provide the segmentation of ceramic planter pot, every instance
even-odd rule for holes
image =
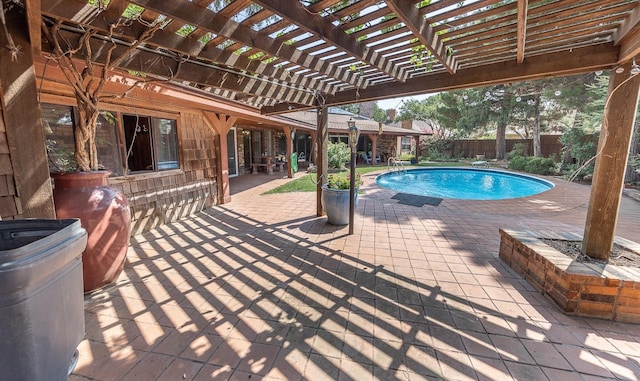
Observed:
[[[57,219],[70,218],[80,218],[82,227],[87,231],[87,246],[82,256],[84,291],[89,292],[95,290],[113,282],[118,278],[123,269],[130,238],[131,216],[128,202],[124,195],[117,189],[108,185],[109,171],[95,171],[51,174],[54,180],[54,200]]]
[[[349,190],[336,189],[328,188],[326,183],[322,187],[322,193],[321,202],[327,216],[329,223],[335,225],[345,225],[349,223]],[[357,206],[358,200],[358,193],[357,189],[354,196],[355,200],[355,206]]]

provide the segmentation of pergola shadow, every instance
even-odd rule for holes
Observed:
[[[317,229],[322,220],[309,216],[270,225],[222,206],[134,238],[126,278],[116,287],[94,297],[87,307],[87,339],[81,347],[81,360],[75,375],[97,378],[107,370],[116,378],[168,379],[172,374],[192,379],[260,379],[383,379],[394,380],[421,379],[503,379],[542,375],[542,367],[555,372],[578,372],[585,375],[607,377],[633,375],[640,370],[637,358],[624,356],[601,345],[615,341],[632,349],[631,353],[640,354],[640,346],[629,337],[625,341],[625,325],[606,327],[611,337],[593,336],[587,323],[564,316],[539,297],[509,269],[490,259],[487,274],[476,274],[479,281],[504,285],[521,297],[522,309],[498,296],[481,296],[474,286],[462,290],[460,280],[446,279],[444,267],[464,264],[426,263],[423,268],[413,268],[406,262],[374,263],[333,247],[345,237],[323,237]],[[568,332],[564,323],[579,327],[579,332]],[[552,349],[560,358],[548,358],[547,351]]]

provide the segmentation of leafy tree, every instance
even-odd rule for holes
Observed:
[[[358,103],[353,103],[355,104],[340,105],[339,108],[349,112],[353,114],[358,115],[359,114],[359,110],[360,108]]]
[[[386,122],[386,111],[379,107],[375,101],[373,104],[373,119],[379,122]],[[361,115],[360,108],[360,103],[353,103],[355,104],[342,105],[338,106],[339,108],[349,112],[356,115]]]
[[[454,136],[468,136],[469,132],[468,125],[460,122],[462,116],[461,111],[462,110],[461,95],[456,92],[443,92],[422,100],[417,100],[413,99],[404,101],[398,113],[397,120],[412,120],[421,121],[427,123],[434,132],[435,137],[441,139],[448,138]]]

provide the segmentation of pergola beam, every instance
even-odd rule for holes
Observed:
[[[546,77],[572,75],[601,70],[608,70],[618,63],[618,49],[610,43],[576,49],[571,52],[561,52],[529,57],[521,64],[515,65],[511,62],[503,62],[479,66],[460,70],[453,77],[447,73],[438,73],[415,78],[405,83],[392,86],[387,84],[373,85],[365,89],[352,89],[338,92],[334,95],[327,95],[325,103],[329,106],[352,103],[354,98],[362,102],[387,98],[430,93],[460,89],[493,85],[502,83],[541,79]],[[282,113],[288,110],[288,105],[279,104],[271,107],[264,107],[261,112],[267,115]],[[302,110],[314,108],[308,106]]]
[[[631,36],[635,29],[636,31],[640,25],[640,4],[633,9],[633,10],[626,18],[622,25],[618,29],[614,34],[613,38],[615,45],[619,45],[626,39]]]
[[[326,61],[321,60],[302,51],[252,29],[246,25],[238,23],[223,15],[189,2],[177,2],[162,0],[134,0],[131,2],[141,7],[151,9],[161,14],[170,15],[198,28],[223,36],[267,53],[284,61],[291,62],[306,68],[356,86],[362,86],[362,81],[354,76],[350,70],[338,67]]]
[[[298,1],[277,1],[254,0],[254,2],[289,21],[294,24],[299,25],[301,29],[308,31],[317,37],[334,45],[337,49],[341,50],[378,69],[389,76],[398,80],[403,81],[402,76],[394,69],[394,65],[388,62],[384,57],[357,40],[354,36],[346,33],[340,28],[336,28],[328,19],[311,12],[307,9]]]
[[[387,5],[405,25],[448,71],[452,74],[456,73],[457,68],[457,64],[454,56],[448,52],[440,38],[429,23],[428,20],[421,15],[419,10],[413,3],[402,0],[388,0]]]
[[[626,62],[630,60],[640,53],[640,5],[637,5],[627,17],[623,23],[614,34],[614,41],[615,45],[620,46],[620,53],[619,62]]]
[[[640,53],[640,6],[638,4],[620,26],[616,32],[613,39],[615,45],[620,46],[620,55],[619,62],[625,62],[629,61]]]
[[[197,56],[203,59],[217,62],[235,69],[249,72],[279,80],[301,88],[314,88],[326,93],[333,93],[336,89],[327,83],[315,80],[306,76],[295,75],[273,63],[267,64],[258,59],[251,59],[246,56],[235,54],[231,51],[221,49],[211,44],[205,44],[193,38],[184,37],[166,30],[158,30],[146,44],[171,50],[175,52],[189,56]],[[43,14],[70,22],[79,22],[84,26],[94,28],[105,34],[109,33],[110,24],[122,16],[122,9],[111,2],[108,7],[100,12],[93,12],[87,13],[87,8],[95,10],[95,7],[87,5],[86,1],[72,0],[64,0],[64,4],[52,3],[43,3]],[[133,23],[125,27],[117,28],[114,32],[116,36],[130,40],[135,40],[145,27],[139,23]],[[81,22],[76,20],[80,15],[84,15]]]
[[[521,63],[524,61],[525,53],[526,34],[527,24],[528,0],[518,0],[517,23],[517,63]]]
[[[41,52],[41,46],[42,42],[41,35],[41,0],[25,0],[25,6],[27,19],[27,23],[29,32],[29,38],[31,45],[32,52],[33,56],[39,56]]]
[[[290,85],[259,76],[243,75],[194,61],[180,61],[179,57],[173,57],[147,50],[138,50],[137,54],[123,59],[118,68],[123,70],[140,72],[153,75],[165,80],[184,81],[205,85],[230,91],[249,94],[298,104],[313,105],[313,93],[308,91],[282,91]],[[105,54],[113,42],[93,37],[91,41],[92,51],[97,52],[91,60],[101,64],[105,62]],[[64,32],[64,37],[71,42],[75,41],[82,36],[74,32]],[[113,55],[114,59],[119,59],[120,55],[127,49],[124,45],[116,48]],[[83,54],[78,53],[76,57],[84,59]],[[275,91],[279,86],[281,91]]]

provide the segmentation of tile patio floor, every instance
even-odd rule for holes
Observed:
[[[498,227],[563,230],[583,233],[589,187],[557,181],[558,187],[541,195],[518,200],[496,201],[444,201],[438,206],[417,207],[399,204],[392,192],[376,186],[367,174],[356,213],[355,235],[347,236],[347,227],[336,228],[315,216],[315,193],[260,194],[287,180],[263,174],[232,179],[232,202],[133,238],[126,268],[116,285],[86,298],[86,338],[79,347],[80,360],[70,380],[252,380],[429,380],[433,379],[562,380],[640,379],[640,326],[564,316],[556,308],[498,259]],[[624,197],[617,234],[630,240],[640,238],[640,202]]]

